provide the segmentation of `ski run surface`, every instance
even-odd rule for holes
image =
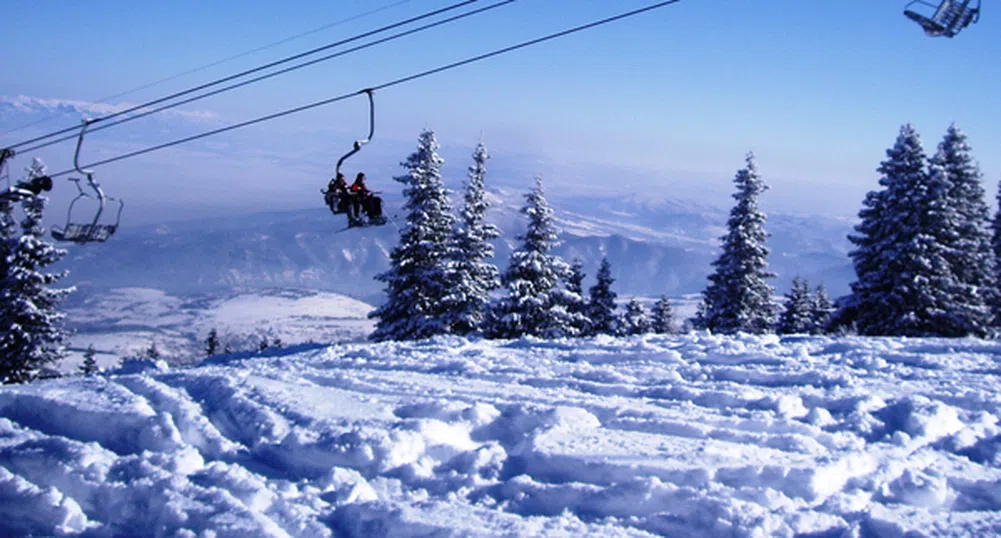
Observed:
[[[622,536],[887,537],[1001,536],[1001,344],[982,340],[723,335],[694,334],[555,341],[475,341],[445,337],[417,343],[314,345],[213,358],[197,368],[170,370],[152,363],[135,363],[95,377],[69,377],[0,389],[0,536],[156,536],[207,537]]]

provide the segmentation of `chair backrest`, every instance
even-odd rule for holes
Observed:
[[[953,8],[953,0],[942,0],[936,11],[932,17],[933,20],[946,26],[950,25],[946,22],[950,19],[950,12]]]

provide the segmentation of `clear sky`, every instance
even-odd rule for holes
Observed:
[[[422,128],[434,128],[459,181],[473,145],[482,138],[499,163],[519,162],[526,176],[505,178],[531,187],[532,162],[548,178],[564,165],[618,177],[552,177],[556,185],[604,182],[616,189],[639,189],[660,196],[692,196],[727,205],[733,177],[748,149],[756,152],[763,175],[772,186],[765,207],[854,216],[866,191],[876,187],[876,168],[904,122],[912,122],[921,133],[929,154],[953,120],[967,133],[984,173],[992,204],[1001,167],[1001,1],[987,0],[981,21],[954,39],[930,38],[901,14],[904,1],[683,0],[661,10],[379,92],[377,139],[353,164],[394,174]],[[4,3],[6,63],[0,74],[0,95],[89,102],[388,5],[380,12],[120,98],[116,102],[140,102],[449,4],[448,0],[301,0],[290,4],[264,0],[174,0],[167,2],[12,0]],[[207,117],[173,115],[94,134],[83,153],[93,160],[373,85],[654,2],[650,0],[521,0],[481,15],[184,107]],[[142,208],[162,199],[176,217],[201,215],[225,196],[232,210],[315,206],[335,160],[365,129],[365,102],[359,98],[172,150],[105,167],[98,172],[105,187],[117,186]],[[71,115],[0,138],[6,144],[77,121]],[[41,152],[53,171],[68,166],[72,143]],[[26,118],[8,110],[0,119],[0,132],[22,124]]]

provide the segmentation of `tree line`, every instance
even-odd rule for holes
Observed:
[[[849,253],[856,275],[849,294],[832,302],[822,284],[814,287],[797,275],[780,305],[768,280],[777,277],[768,267],[766,216],[758,206],[758,197],[767,190],[752,153],[734,178],[736,192],[720,251],[690,327],[720,333],[831,333],[876,336],[994,336],[1001,323],[1001,293],[998,286],[1001,251],[1001,209],[991,221],[979,169],[963,131],[952,124],[932,157],[925,156],[917,130],[906,124],[878,168],[880,188],[867,194],[850,240],[855,248]],[[480,334],[489,338],[513,338],[525,335],[548,338],[602,334],[617,335],[675,331],[669,300],[662,296],[649,315],[635,298],[618,314],[608,258],[603,259],[596,283],[585,297],[579,259],[572,266],[553,253],[560,236],[540,178],[521,209],[528,223],[503,273],[488,261],[494,253],[490,241],[500,234],[483,220],[488,205],[483,196],[486,150],[478,146],[465,188],[464,204],[456,218],[440,174],[442,163],[433,131],[426,130],[419,136],[418,149],[403,164],[408,173],[394,179],[406,185],[406,226],[390,258],[391,268],[376,278],[385,283],[388,301],[369,316],[377,320],[373,341],[419,339],[441,334]]]
[[[952,124],[932,157],[925,155],[918,132],[909,124],[903,126],[879,169],[879,187],[866,195],[850,240],[854,247],[849,253],[856,275],[849,294],[831,302],[822,284],[814,288],[797,275],[781,307],[768,280],[777,276],[768,269],[766,216],[758,206],[758,197],[767,190],[752,153],[734,177],[735,194],[724,237],[696,314],[686,325],[718,333],[830,333],[888,336],[994,337],[1001,326],[1001,261],[1001,207],[992,218],[982,184],[982,176],[964,132]],[[384,284],[388,300],[369,315],[377,321],[370,340],[415,340],[443,334],[480,335],[489,338],[515,338],[528,335],[543,338],[677,332],[670,301],[663,295],[649,312],[634,298],[619,312],[608,258],[603,259],[594,284],[585,292],[581,260],[568,263],[555,253],[560,234],[539,177],[521,209],[527,226],[502,273],[491,261],[499,231],[485,220],[489,204],[485,196],[487,151],[481,144],[476,148],[457,214],[441,176],[442,162],[433,130],[426,130],[419,135],[417,150],[402,164],[407,172],[393,179],[404,185],[406,223],[390,256],[390,268],[375,277]],[[15,219],[15,201],[0,198],[0,383],[22,383],[44,375],[45,367],[63,357],[66,336],[58,306],[74,289],[54,287],[66,274],[46,270],[67,253],[46,241],[41,219],[47,199],[39,196],[20,201],[22,221]],[[46,173],[36,158],[26,172],[29,181]],[[83,368],[94,369],[93,352]]]
[[[850,285],[851,292],[831,305],[822,287],[810,298],[807,284],[796,278],[775,329],[779,332],[829,332],[875,336],[898,336],[987,337],[996,335],[1001,322],[1001,298],[997,268],[1001,250],[1001,208],[992,220],[982,184],[982,176],[965,135],[957,126],[951,125],[931,158],[926,155],[915,127],[906,123],[878,169],[880,188],[867,193],[854,232],[847,237],[854,247],[849,254],[857,278]],[[748,166],[736,174],[737,204],[732,210],[721,250],[694,325],[722,333],[744,332],[760,333],[772,330],[777,308],[766,280],[776,276],[768,271],[763,214],[757,209],[756,198],[766,188],[756,173],[753,157],[748,157]]]
[[[480,335],[490,338],[514,338],[525,336],[553,338],[607,334],[636,334],[652,331],[666,333],[675,331],[669,300],[663,296],[649,315],[635,299],[629,303],[624,314],[617,314],[610,262],[604,259],[593,284],[585,295],[583,266],[579,259],[570,264],[554,253],[561,232],[553,220],[553,211],[546,200],[542,179],[538,177],[521,210],[527,222],[525,232],[516,237],[519,245],[512,253],[507,268],[502,272],[490,261],[495,251],[490,241],[500,236],[499,229],[484,220],[489,204],[484,195],[487,153],[482,143],[476,148],[464,187],[462,207],[456,213],[440,173],[444,161],[437,153],[438,145],[434,132],[427,129],[420,134],[416,151],[402,164],[407,173],[393,179],[404,184],[405,226],[401,227],[399,244],[390,253],[390,268],[375,278],[384,283],[388,300],[369,315],[378,321],[370,338],[376,341],[421,339],[443,334]]]

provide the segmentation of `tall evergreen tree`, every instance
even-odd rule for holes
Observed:
[[[893,148],[887,150],[888,159],[879,167],[881,191],[869,193],[859,214],[861,221],[848,239],[857,247],[850,253],[858,279],[851,284],[852,294],[838,314],[838,324],[853,320],[858,334],[901,336],[957,336],[965,333],[966,328],[949,314],[957,287],[948,259],[947,244],[955,241],[954,233],[942,225],[956,218],[948,200],[950,185],[941,171],[926,173],[926,160],[918,133],[910,124],[903,126]]]
[[[662,295],[655,304],[652,311],[651,329],[654,333],[661,334],[675,334],[677,330],[674,325],[674,317],[670,302],[666,295]]]
[[[0,383],[21,383],[30,381],[38,376],[42,369],[63,356],[65,333],[61,323],[64,316],[56,311],[57,307],[73,289],[69,288],[59,289],[50,286],[64,277],[66,273],[46,273],[44,269],[65,256],[66,251],[56,248],[45,240],[45,231],[41,224],[47,198],[40,196],[23,201],[24,218],[21,223],[21,234],[17,233],[12,204],[0,202],[0,285]],[[36,158],[28,171],[28,181],[45,174],[44,166]]]
[[[990,333],[993,319],[992,307],[997,301],[998,293],[991,233],[991,218],[982,183],[982,176],[978,165],[974,160],[965,134],[954,124],[949,127],[929,165],[929,173],[945,175],[938,180],[949,185],[947,200],[950,206],[947,219],[938,225],[943,229],[938,235],[946,248],[945,255],[955,279],[955,289],[949,310],[955,326],[953,333],[984,336]]]
[[[712,263],[716,270],[709,278],[710,283],[703,292],[703,306],[692,321],[695,327],[725,334],[741,331],[751,333],[766,333],[772,330],[777,308],[773,301],[773,289],[765,280],[776,276],[768,270],[768,259],[769,249],[763,245],[768,236],[764,228],[766,216],[758,207],[757,198],[768,188],[758,174],[757,167],[753,154],[747,154],[746,167],[738,171],[734,179],[737,191],[733,196],[737,202],[731,211],[728,221],[728,233],[722,237],[722,254]]]
[[[815,302],[808,282],[797,275],[793,280],[791,290],[786,296],[785,306],[780,316],[775,331],[780,334],[803,334],[810,333],[814,327],[814,312]]]
[[[596,284],[589,289],[589,301],[587,310],[590,327],[590,334],[605,334],[614,335],[620,332],[620,321],[615,311],[617,294],[611,288],[615,280],[611,275],[610,262],[604,256],[596,276]]]
[[[444,161],[437,153],[438,145],[433,130],[424,130],[419,137],[417,149],[402,165],[408,172],[394,179],[404,184],[406,223],[400,232],[400,241],[390,254],[390,268],[375,278],[386,284],[387,302],[368,315],[378,320],[370,339],[377,341],[421,339],[449,332],[444,317],[445,298],[449,295],[448,261],[451,257],[451,237],[454,221],[450,199],[441,177],[441,167]]]
[[[481,331],[490,302],[490,292],[499,288],[499,271],[495,265],[486,261],[494,256],[494,248],[490,241],[501,235],[497,227],[483,221],[489,204],[484,195],[485,164],[488,157],[485,147],[480,143],[473,153],[474,164],[468,170],[468,180],[465,187],[463,207],[453,233],[454,257],[449,266],[449,277],[452,283],[449,294],[444,301],[445,318],[443,322],[454,334],[465,334]]]
[[[824,334],[828,332],[831,318],[834,308],[825,287],[821,284],[816,287],[812,302],[812,321],[811,334]]]
[[[643,307],[636,298],[632,298],[627,304],[622,320],[622,327],[621,332],[626,335],[637,335],[646,334],[651,331],[651,322],[646,312]]]
[[[580,324],[567,309],[568,295],[564,283],[569,275],[570,269],[566,262],[552,252],[558,245],[558,238],[560,231],[553,221],[553,212],[544,196],[542,179],[537,177],[535,190],[526,195],[526,204],[520,211],[528,217],[528,225],[525,234],[518,237],[522,244],[511,255],[508,267],[501,277],[506,293],[492,308],[488,331],[489,336],[497,338],[512,338],[529,335],[545,338],[556,338],[576,335],[576,327]]]

